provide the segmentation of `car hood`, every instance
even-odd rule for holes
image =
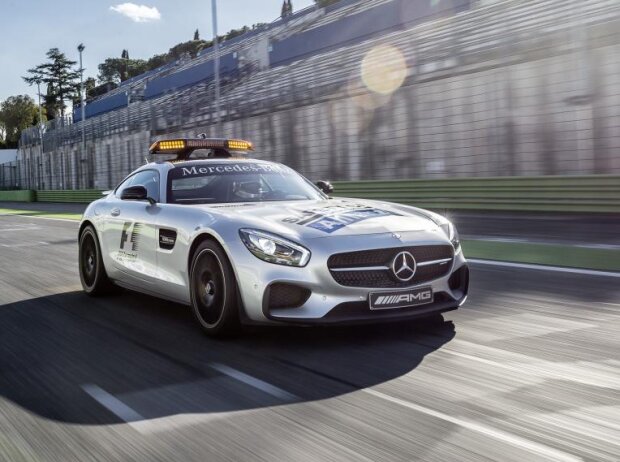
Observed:
[[[298,239],[326,238],[332,236],[342,236],[417,231],[436,231],[438,226],[431,218],[431,213],[414,207],[378,201],[341,198],[315,201],[293,201],[254,203],[242,203],[196,206],[210,213],[235,222],[244,227],[259,229]]]

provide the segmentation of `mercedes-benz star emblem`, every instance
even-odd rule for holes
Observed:
[[[411,253],[407,251],[404,251],[397,254],[392,262],[391,267],[393,273],[395,277],[399,280],[403,282],[407,282],[411,280],[415,274],[416,268],[416,263],[415,259]]]

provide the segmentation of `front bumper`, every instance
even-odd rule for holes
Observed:
[[[466,261],[461,251],[455,255],[449,271],[442,277],[406,288],[384,289],[368,287],[348,287],[338,284],[330,273],[326,263],[330,255],[343,252],[410,246],[443,244],[447,242],[442,236],[428,232],[401,233],[400,239],[390,233],[373,235],[321,238],[314,239],[305,244],[313,253],[308,265],[302,269],[266,263],[253,256],[243,245],[230,249],[244,309],[244,320],[250,323],[337,324],[345,324],[383,322],[422,317],[457,309],[467,298],[469,274]],[[379,310],[370,310],[368,299],[370,292],[391,292],[410,289],[418,287],[431,287],[435,298],[432,303],[406,308]],[[295,307],[270,308],[267,302],[269,290],[275,284],[286,284],[307,289],[310,293],[304,303]]]

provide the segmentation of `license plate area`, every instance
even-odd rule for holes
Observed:
[[[421,288],[393,291],[369,292],[369,306],[370,310],[377,310],[394,309],[412,307],[432,303],[434,298],[431,286]]]

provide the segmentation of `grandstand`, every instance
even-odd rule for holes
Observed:
[[[617,76],[609,67],[620,62],[620,13],[616,0],[505,0],[476,2],[468,0],[344,0],[326,8],[312,7],[221,44],[222,112],[225,134],[252,138],[260,156],[288,163],[312,178],[355,179],[460,176],[600,173],[620,172],[620,159],[613,146],[619,146],[620,102],[609,81]],[[176,62],[131,79],[86,106],[86,122],[76,110],[72,118],[51,121],[42,137],[36,128],[22,132],[18,170],[20,187],[39,189],[109,188],[144,160],[147,145],[159,136],[214,132],[213,49],[205,49],[195,59]],[[391,97],[371,93],[360,78],[360,64],[368,52],[385,43],[399,50],[408,69],[404,84]],[[593,91],[592,75],[605,84]],[[81,144],[82,129],[86,137],[85,150]]]

